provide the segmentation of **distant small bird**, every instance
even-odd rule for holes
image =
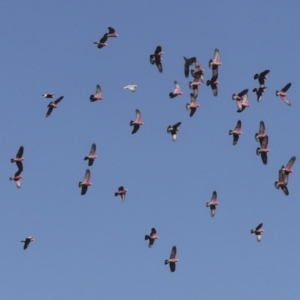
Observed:
[[[42,97],[47,98],[54,98],[55,94],[43,94]]]
[[[118,192],[115,192],[115,194],[116,198],[119,194],[120,195],[123,202],[125,202],[125,199],[126,193],[129,191],[123,187],[125,186],[121,186],[118,188]]]
[[[81,190],[81,195],[85,195],[89,186],[93,185],[92,184],[90,181],[90,175],[91,177],[90,171],[91,170],[87,169],[83,180],[82,182],[80,181],[78,185]]]
[[[97,48],[101,49],[103,47],[107,46],[107,43],[106,42],[108,37],[108,33],[105,33],[102,38],[101,38],[99,42],[95,42],[92,44],[97,44]]]
[[[176,255],[177,251],[176,246],[173,246],[171,251],[170,258],[171,259],[165,260],[165,264],[169,264],[170,268],[170,271],[173,272],[175,271],[176,267],[175,263],[176,264],[179,260],[176,257]]]
[[[260,121],[259,128],[259,133],[256,133],[255,136],[255,140],[258,142],[265,137],[266,133],[265,132],[265,125],[263,121]]]
[[[201,84],[201,82],[200,78],[198,79],[194,79],[194,81],[193,82],[189,82],[189,88],[193,90],[193,94],[196,99],[198,96],[198,88]]]
[[[258,74],[255,74],[254,77],[255,81],[257,78],[261,87],[264,86],[265,81],[267,78],[267,76],[266,76],[270,71],[271,70],[266,70]]]
[[[218,68],[222,63],[220,61],[220,57],[219,50],[216,48],[214,52],[214,56],[212,60],[211,58],[209,61],[209,68],[212,69],[213,73],[212,77],[217,76],[218,76]]]
[[[123,88],[123,89],[127,89],[132,92],[135,92],[137,88],[137,85],[128,85],[124,87]]]
[[[96,152],[96,145],[94,142],[91,147],[90,152],[88,156],[84,157],[84,160],[88,160],[88,166],[92,166],[94,162],[94,161],[97,157]]]
[[[145,240],[149,240],[149,244],[148,246],[150,249],[153,245],[156,239],[158,239],[157,233],[155,228],[152,228],[151,231],[150,235],[145,235]]]
[[[23,249],[26,250],[28,247],[30,243],[34,241],[34,237],[30,236],[28,237],[24,240],[20,242],[23,243],[24,243]]]
[[[65,97],[63,96],[60,97],[56,100],[53,102],[51,101],[47,107],[48,107],[48,111],[47,112],[46,117],[49,117],[52,112],[54,108],[57,108],[57,104]]]
[[[130,121],[130,126],[133,126],[132,134],[135,134],[139,129],[141,125],[145,125],[144,124],[142,121],[142,117],[140,112],[137,108],[135,111],[136,115],[135,121]]]
[[[153,55],[152,53],[150,56],[150,63],[153,65],[155,63],[160,73],[164,72],[163,71],[162,60],[161,56],[163,53],[162,48],[161,46],[157,46],[155,51]]]
[[[243,111],[244,111],[245,108],[249,107],[249,102],[248,93],[244,94],[242,97],[242,101],[236,101],[238,109],[237,112],[239,112],[239,113]]]
[[[179,128],[178,128],[181,124],[181,122],[180,122],[176,123],[176,124],[172,126],[168,126],[167,129],[167,133],[171,133],[172,137],[172,140],[175,142],[177,138],[177,133],[179,130]]]
[[[11,164],[12,163],[16,162],[16,164],[18,168],[18,169],[21,173],[23,170],[23,166],[22,161],[24,160],[23,156],[24,148],[23,146],[20,146],[18,151],[16,155],[16,158],[12,158],[11,160]]]
[[[207,80],[206,85],[208,86],[210,85],[214,96],[217,96],[218,94],[218,89],[217,85],[220,83],[216,80],[218,79],[218,74],[214,76],[211,76],[213,77],[209,80]]]
[[[191,72],[192,77],[194,77],[196,79],[200,79],[203,84],[204,82],[204,68],[203,70],[201,66],[197,60],[194,64],[195,66],[195,70],[192,69]]]
[[[102,95],[102,91],[100,86],[98,83],[96,86],[96,90],[95,94],[90,96],[90,101],[93,102],[98,101],[96,100],[101,100],[103,99]]]
[[[196,57],[189,58],[183,57],[185,61],[184,66],[184,73],[186,78],[188,78],[189,72],[189,68],[192,64],[196,62]]]
[[[255,233],[257,241],[260,242],[261,240],[262,235],[261,237],[262,232],[264,232],[263,228],[262,230],[263,223],[261,223],[253,230],[252,228],[250,232],[251,234]]]
[[[296,160],[296,156],[293,156],[289,161],[286,166],[287,167],[282,166],[282,172],[283,170],[285,174],[288,175],[293,172],[292,168]]]
[[[181,90],[180,86],[177,81],[174,81],[174,88],[173,92],[170,92],[169,95],[170,98],[174,98],[179,95],[182,95],[183,94]]]
[[[210,207],[211,215],[212,218],[215,214],[216,210],[216,206],[220,204],[217,201],[217,192],[215,191],[213,191],[212,196],[210,202],[207,202],[206,205],[208,207]]]
[[[266,135],[261,139],[260,140],[260,146],[262,147],[256,149],[256,153],[257,155],[261,155],[262,162],[266,165],[267,163],[267,152],[271,151],[268,148],[268,135]]]
[[[262,86],[258,88],[254,88],[253,91],[254,92],[256,92],[257,98],[257,102],[260,102],[262,98],[263,92],[264,94],[266,87],[264,86]]]
[[[284,167],[282,167],[279,171],[279,180],[277,181],[275,181],[275,185],[276,189],[280,189],[280,187],[286,196],[290,195],[289,194],[289,191],[287,187],[289,176],[290,175],[285,174],[284,169]]]
[[[23,172],[19,169],[14,175],[15,176],[10,177],[9,180],[14,180],[17,188],[20,188],[21,186],[21,177],[22,179],[21,172]]]
[[[242,134],[241,129],[242,124],[240,120],[239,119],[234,130],[230,130],[229,133],[229,135],[233,135],[233,145],[236,145],[239,139],[239,135],[241,135]]]
[[[287,98],[287,92],[290,87],[291,87],[291,83],[288,83],[284,88],[279,91],[277,89],[276,94],[276,96],[280,96],[280,97],[287,105],[291,106],[291,104]]]
[[[111,27],[108,27],[108,29],[109,31],[107,36],[110,37],[118,37],[118,34],[115,33],[115,29]]]
[[[190,103],[187,103],[186,105],[186,109],[189,110],[190,110],[190,117],[192,117],[196,111],[199,106],[200,108],[200,106],[197,102],[197,100],[192,92],[190,95]]]

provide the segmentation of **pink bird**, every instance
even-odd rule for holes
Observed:
[[[47,117],[49,117],[52,112],[54,108],[57,108],[57,104],[65,97],[63,96],[60,97],[56,100],[52,102],[52,101],[50,102],[48,106],[48,110],[46,116]]]
[[[180,122],[176,123],[176,124],[172,126],[168,126],[167,129],[167,133],[171,133],[172,137],[172,140],[175,142],[177,138],[177,133],[179,130],[179,128],[178,128],[181,124],[181,122]]]
[[[16,184],[16,187],[19,188],[21,187],[21,177],[22,179],[21,172],[23,172],[19,169],[14,175],[15,176],[10,177],[9,180],[14,180]]]
[[[87,169],[85,175],[85,176],[82,182],[79,182],[78,186],[79,186],[80,189],[81,187],[81,195],[85,195],[89,186],[93,185],[92,184],[90,181],[90,175],[91,177],[90,171],[91,170]]]
[[[201,85],[201,81],[200,78],[195,78],[193,82],[189,82],[189,88],[192,89],[193,89],[193,94],[196,99],[198,95],[198,86]]]
[[[30,236],[28,237],[24,240],[20,242],[23,243],[24,243],[23,249],[26,250],[28,247],[30,243],[34,241],[34,237]]]
[[[103,47],[107,46],[107,43],[106,42],[108,37],[108,33],[105,33],[102,38],[101,38],[99,42],[95,42],[92,44],[96,44],[98,45],[97,48],[101,49]]]
[[[211,215],[212,218],[215,214],[216,210],[216,206],[220,204],[217,201],[217,192],[215,191],[213,191],[212,196],[210,202],[207,202],[206,205],[208,207],[210,207]]]
[[[192,77],[194,77],[196,79],[200,79],[203,84],[204,82],[204,70],[199,63],[200,62],[195,61],[194,63],[195,67],[195,70],[192,69],[191,72]]]
[[[262,237],[261,235],[263,231],[264,232],[263,228],[262,230],[263,223],[261,223],[253,230],[252,228],[250,232],[251,234],[255,233],[255,234],[258,242],[260,242]]]
[[[43,94],[42,97],[47,98],[54,98],[55,94],[51,94],[47,93],[49,94]]]
[[[291,83],[289,83],[280,91],[277,90],[276,92],[276,96],[280,96],[280,97],[287,105],[291,106],[291,104],[287,98],[287,92],[290,87],[291,87]]]
[[[24,147],[22,146],[21,145],[16,155],[16,158],[12,158],[11,161],[11,163],[17,162],[16,163],[17,166],[19,171],[22,172],[23,170],[23,166],[22,162],[24,159],[23,157]]]
[[[263,164],[267,165],[267,153],[271,150],[269,149],[268,148],[268,135],[266,135],[261,139],[260,140],[260,144],[261,148],[258,147],[256,150],[256,154],[259,155],[261,155],[261,157]]]
[[[214,56],[212,60],[211,58],[209,61],[209,68],[213,70],[213,76],[215,75],[214,72],[214,71],[218,72],[218,68],[222,63],[221,64],[220,59],[219,50],[216,48],[214,52]]]
[[[190,96],[190,103],[187,103],[186,105],[186,109],[189,110],[190,110],[190,117],[192,117],[196,111],[198,107],[199,107],[201,106],[197,103],[197,99],[195,98],[193,93],[191,93]]]
[[[96,85],[96,90],[95,94],[90,96],[90,101],[93,102],[98,101],[96,100],[101,100],[103,99],[102,94],[101,88],[99,84]]]
[[[179,261],[176,257],[176,253],[177,251],[176,246],[173,246],[171,251],[170,258],[171,259],[165,260],[165,264],[169,264],[171,272],[174,272],[176,268],[176,265],[175,264]]]
[[[108,33],[108,37],[118,37],[118,34],[115,33],[115,29],[111,27],[108,27],[109,31]]]
[[[150,235],[145,235],[145,240],[149,240],[149,244],[148,246],[150,249],[153,245],[156,239],[158,239],[157,233],[155,228],[152,228],[151,231]]]
[[[282,166],[282,169],[286,175],[288,175],[293,172],[292,168],[295,162],[296,158],[296,156],[293,156],[289,161],[286,166],[287,167]]]
[[[116,198],[119,194],[120,195],[123,202],[125,202],[126,193],[129,191],[123,187],[125,186],[121,186],[118,188],[118,192],[115,192],[115,194]]]
[[[284,167],[282,167],[279,171],[279,181],[275,181],[275,185],[276,189],[277,189],[281,188],[285,195],[287,196],[289,195],[289,191],[287,187],[289,176],[290,175],[285,174],[284,169]]]
[[[179,85],[177,81],[174,81],[174,88],[173,92],[169,93],[169,97],[172,98],[177,97],[175,96],[181,95],[183,94]]]
[[[145,125],[144,124],[142,121],[142,117],[140,112],[137,108],[135,111],[136,115],[136,117],[135,121],[130,121],[130,126],[133,126],[132,134],[135,134],[139,129],[141,125]]]
[[[241,112],[247,107],[249,107],[248,90],[249,89],[245,89],[237,95],[235,94],[232,95],[232,99],[235,100],[236,100],[238,109],[237,112]]]
[[[240,120],[239,119],[234,130],[230,130],[229,133],[229,135],[233,135],[233,145],[236,145],[239,139],[239,135],[241,135],[242,134],[241,129],[242,124]]]
[[[259,129],[259,133],[256,133],[255,135],[255,139],[257,142],[264,138],[266,136],[265,129],[265,125],[263,121],[260,121]]]
[[[91,147],[89,155],[84,158],[84,160],[88,160],[88,166],[92,166],[94,161],[97,157],[96,152],[96,145],[94,142]]]

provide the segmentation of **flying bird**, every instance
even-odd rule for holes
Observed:
[[[55,94],[51,94],[47,93],[49,94],[43,94],[42,97],[47,98],[54,98]]]
[[[150,235],[145,235],[145,240],[149,240],[149,244],[148,246],[150,249],[153,245],[156,239],[158,239],[157,233],[155,228],[152,228],[151,231]]]
[[[90,152],[88,156],[84,157],[84,160],[88,160],[88,166],[92,166],[94,162],[94,161],[97,157],[96,152],[96,145],[94,142],[91,147]]]
[[[185,62],[184,65],[184,73],[186,78],[188,78],[189,72],[189,68],[192,64],[196,62],[196,57],[189,58],[183,57]]]
[[[212,196],[210,202],[207,202],[206,205],[208,207],[210,207],[211,215],[212,218],[215,214],[216,210],[216,206],[220,204],[217,201],[217,192],[215,191],[213,191]]]
[[[23,166],[22,161],[24,160],[23,156],[24,148],[23,146],[20,146],[18,151],[16,155],[16,158],[12,158],[11,160],[11,164],[12,163],[16,162],[16,164],[18,168],[18,169],[21,173],[23,170]]]
[[[137,85],[128,85],[124,87],[123,88],[123,89],[127,89],[132,92],[135,92],[137,88]]]
[[[256,92],[257,98],[257,102],[260,102],[262,98],[262,96],[265,91],[266,87],[264,86],[260,86],[259,88],[255,88],[254,87],[253,92]]]
[[[96,85],[96,90],[95,94],[90,96],[90,101],[93,102],[98,101],[96,100],[101,100],[103,99],[102,94],[101,88],[99,84]]]
[[[275,185],[276,189],[280,189],[280,187],[286,196],[290,195],[289,194],[289,191],[287,187],[289,176],[290,175],[285,174],[283,167],[279,170],[279,180],[277,181],[275,181]]]
[[[65,97],[63,96],[60,97],[56,100],[53,102],[51,101],[47,107],[48,107],[48,111],[47,112],[46,117],[49,117],[52,112],[54,108],[57,108],[57,104]]]
[[[81,188],[81,195],[85,195],[87,191],[89,185],[90,186],[93,184],[90,181],[90,176],[91,176],[89,168],[88,170],[87,168],[83,181],[78,183],[79,188]]]
[[[259,128],[259,133],[256,133],[255,135],[255,139],[257,142],[264,138],[266,136],[265,129],[265,125],[263,121],[260,121]]]
[[[255,233],[257,241],[260,242],[261,240],[262,235],[261,237],[262,232],[264,232],[263,228],[262,230],[263,223],[261,223],[253,230],[252,228],[250,232],[251,234]]]
[[[15,176],[10,177],[9,180],[14,180],[17,188],[20,188],[21,186],[21,178],[22,178],[21,174],[22,170],[19,169],[14,175]]]
[[[218,68],[222,63],[220,61],[220,56],[219,51],[220,50],[216,49],[215,48],[214,55],[213,59],[210,59],[209,62],[209,68],[212,69],[212,77],[218,76]]]
[[[242,101],[244,96],[248,93],[248,89],[244,89],[244,90],[237,94],[238,95],[234,94],[232,96],[232,100],[238,101]]]
[[[182,95],[183,94],[179,85],[177,81],[174,81],[174,88],[173,92],[170,92],[169,95],[170,98],[174,98],[179,95]]]
[[[152,53],[150,56],[150,63],[153,65],[155,63],[160,73],[164,72],[163,71],[162,60],[161,55],[163,54],[161,46],[157,46],[155,51],[153,55]]]
[[[270,71],[271,70],[266,70],[258,74],[255,74],[254,77],[255,81],[257,78],[261,87],[264,86],[265,81],[267,78],[267,76],[266,76]]]
[[[26,250],[28,247],[30,243],[34,241],[34,237],[30,236],[28,237],[24,240],[20,242],[23,243],[24,243],[23,249]]]
[[[287,92],[291,86],[291,83],[288,83],[284,88],[279,91],[277,89],[276,94],[276,96],[280,96],[280,97],[287,105],[291,106],[291,104],[287,98]]]
[[[186,105],[186,109],[189,110],[190,110],[190,117],[192,117],[196,111],[199,106],[200,108],[200,106],[197,102],[197,100],[192,92],[190,95],[190,103],[187,103]]]
[[[171,272],[174,272],[176,268],[176,265],[175,264],[179,261],[176,257],[176,253],[177,251],[176,246],[173,246],[171,251],[170,258],[171,259],[165,260],[165,264],[169,264]]]
[[[119,194],[120,195],[123,202],[125,202],[125,199],[126,193],[129,191],[123,187],[125,186],[121,186],[118,188],[118,192],[115,192],[115,194],[116,198]]]
[[[233,135],[233,145],[236,145],[239,139],[239,135],[241,135],[242,134],[241,129],[242,124],[240,120],[238,120],[236,126],[234,130],[230,130],[229,133],[229,135]]]
[[[286,166],[287,167],[282,166],[282,172],[283,170],[285,174],[288,175],[293,172],[292,168],[295,162],[296,158],[296,156],[293,156],[289,161]]]
[[[217,85],[220,83],[216,80],[218,79],[218,74],[214,75],[216,76],[212,76],[211,80],[207,80],[206,85],[208,86],[210,85],[214,96],[217,96],[218,94],[218,89]]]
[[[191,72],[192,77],[196,79],[200,79],[203,84],[204,82],[204,68],[203,70],[201,66],[197,60],[194,64],[195,66],[195,70],[192,69]]]
[[[241,113],[240,112],[244,111],[245,108],[249,107],[249,102],[248,93],[244,94],[242,97],[242,101],[237,101],[236,100],[238,109],[237,112]]]
[[[256,149],[256,153],[257,155],[261,155],[262,162],[266,165],[267,163],[267,152],[271,151],[268,148],[268,135],[266,135],[261,139],[260,140],[260,146],[262,147]]]
[[[97,48],[101,49],[103,47],[107,46],[107,43],[106,42],[108,37],[108,33],[105,33],[101,39],[100,38],[99,42],[95,42],[92,44],[97,44]]]
[[[172,126],[168,126],[167,129],[167,133],[171,133],[172,137],[172,139],[175,143],[177,137],[177,133],[179,130],[179,128],[178,128],[181,124],[181,122],[180,122],[176,123],[176,124]]]
[[[189,82],[189,88],[193,90],[193,94],[196,99],[198,96],[198,86],[201,85],[200,79],[194,79],[194,81],[193,82]]]
[[[130,126],[133,126],[132,134],[135,134],[139,129],[141,125],[145,125],[144,124],[142,121],[142,117],[140,112],[137,108],[136,111],[135,109],[136,117],[135,121],[130,120]]]
[[[108,29],[109,31],[107,36],[110,37],[118,37],[118,34],[115,33],[115,29],[111,27],[108,27]]]

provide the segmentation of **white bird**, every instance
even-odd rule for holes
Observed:
[[[128,85],[124,87],[123,88],[123,89],[127,89],[131,91],[131,92],[135,92],[137,88],[137,85]]]

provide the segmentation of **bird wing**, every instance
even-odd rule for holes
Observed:
[[[286,166],[286,168],[291,169],[293,166],[295,162],[296,158],[296,156],[293,156],[289,161]]]
[[[155,228],[152,228],[151,231],[150,236],[151,236],[157,233]]]
[[[176,124],[172,126],[173,130],[177,130],[175,129],[181,125],[181,122],[180,122],[176,123]]]
[[[54,103],[57,104],[65,97],[63,96],[59,97],[56,101],[55,99]]]
[[[171,272],[175,272],[176,266],[177,265],[173,262],[171,262],[169,263],[170,269]]]
[[[217,202],[217,192],[215,191],[213,191],[211,199],[211,202]]]
[[[171,251],[170,258],[171,259],[176,258],[176,255],[177,251],[176,246],[173,246]]]
[[[21,158],[23,154],[24,150],[24,147],[22,146],[21,145],[17,153],[16,158]]]
[[[264,223],[260,223],[256,228],[255,230],[257,231],[258,230],[262,228],[263,224]]]
[[[260,144],[262,149],[263,149],[267,148],[268,144],[268,135],[265,135],[263,139],[260,139]]]
[[[50,105],[46,114],[46,117],[50,116],[51,112],[52,114],[53,109],[52,105],[51,107]]]
[[[245,89],[238,94],[239,97],[243,97],[244,95],[248,93],[248,89]]]
[[[155,55],[157,55],[162,52],[162,47],[161,46],[157,46],[155,52],[154,51]]]
[[[260,121],[259,130],[259,134],[264,134],[265,132],[265,125],[263,121]]]
[[[175,92],[180,91],[180,86],[177,81],[174,81],[174,91],[172,92],[177,93]]]
[[[90,171],[91,170],[87,169],[85,174],[83,182],[89,182],[90,181],[90,177],[91,173],[90,175]]]
[[[88,187],[86,185],[82,185],[81,190],[81,195],[85,195],[87,191]]]
[[[21,161],[16,161],[16,165],[17,165],[19,171],[22,172],[23,170],[23,165]]]
[[[115,29],[111,27],[108,27],[109,33],[110,34],[111,34],[115,33]]]
[[[124,190],[124,186],[120,186],[118,189],[119,192]]]
[[[216,62],[220,62],[220,59],[219,50],[216,48],[214,52],[214,54],[213,61]]]
[[[105,33],[102,38],[101,38],[99,42],[101,43],[105,43],[107,41],[108,35],[109,34]]]
[[[141,121],[141,114],[139,110],[137,108],[135,112],[136,113],[136,117],[135,121]]]
[[[235,130],[240,130],[242,125],[241,121],[239,120],[238,120],[236,125]]]
[[[285,92],[291,87],[291,83],[288,83],[281,91]]]
[[[99,84],[97,84],[96,87],[96,94],[101,94],[101,88]]]
[[[94,155],[96,151],[96,145],[94,142],[91,147],[90,152],[89,154],[92,155]]]

